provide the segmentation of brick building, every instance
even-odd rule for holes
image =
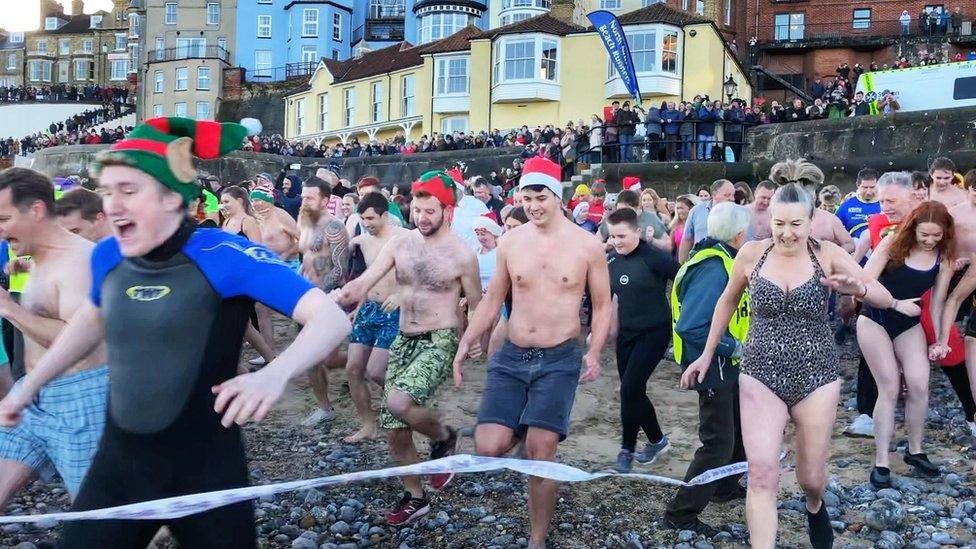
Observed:
[[[857,62],[867,69],[873,61],[881,68],[904,56],[914,65],[923,57],[934,56],[941,62],[947,61],[958,52],[967,53],[976,47],[976,3],[971,0],[948,0],[945,4],[934,0],[874,0],[870,2],[845,0],[760,0],[744,3],[745,17],[738,22],[739,52],[753,69],[757,85],[756,94],[775,99],[808,95],[810,85],[817,77],[829,82],[840,63],[847,62],[852,68]],[[908,12],[907,25],[902,19],[903,11]]]

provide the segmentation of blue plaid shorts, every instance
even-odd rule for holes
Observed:
[[[108,389],[108,365],[56,378],[42,388],[35,400],[23,411],[20,424],[12,428],[0,428],[0,459],[19,461],[42,475],[49,473],[52,466],[61,476],[70,495],[76,495],[97,449],[105,421]]]
[[[389,313],[383,313],[381,304],[367,299],[362,304],[355,318],[349,339],[350,343],[359,344],[378,349],[389,349],[399,332],[399,309]]]

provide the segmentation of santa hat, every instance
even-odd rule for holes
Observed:
[[[462,173],[459,168],[455,167],[445,172],[454,182],[463,186],[464,182],[464,178]]]
[[[496,237],[500,237],[504,230],[494,221],[486,216],[489,214],[485,214],[478,217],[473,220],[473,230],[476,231],[482,229],[487,231]]]
[[[97,156],[93,165],[93,173],[97,177],[105,163],[120,163],[137,169],[153,177],[166,187],[182,196],[187,203],[200,195],[196,180],[196,171],[192,160],[194,156],[201,159],[214,159],[240,148],[242,142],[248,131],[239,124],[196,120],[178,117],[160,117],[151,119],[133,129],[128,136]]]
[[[557,198],[562,199],[563,187],[561,180],[561,169],[559,165],[545,157],[537,156],[527,159],[523,166],[523,170],[519,184],[519,189],[521,190],[528,186],[543,186],[551,191]]]
[[[637,192],[641,190],[641,183],[638,177],[631,176],[627,176],[622,178],[622,186],[623,190],[629,190]]]
[[[248,196],[253,201],[258,200],[262,200],[271,204],[274,204],[274,189],[270,184],[262,183],[255,186]]]

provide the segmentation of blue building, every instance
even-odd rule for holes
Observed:
[[[237,41],[235,53],[237,64],[246,69],[246,78],[251,81],[276,80],[312,74],[321,58],[344,60],[365,50],[375,50],[403,41],[417,45],[437,40],[451,35],[470,24],[488,29],[488,0],[239,0],[237,8]]]
[[[239,0],[237,7],[237,40],[235,58],[237,65],[246,69],[246,78],[251,81],[274,80],[311,74],[321,58],[346,59],[352,55],[352,31],[355,17],[353,8],[365,0]]]

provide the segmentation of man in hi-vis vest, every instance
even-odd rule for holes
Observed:
[[[674,355],[683,370],[700,356],[707,339],[715,306],[729,279],[737,250],[746,242],[751,213],[744,207],[729,202],[715,205],[710,213],[707,225],[708,237],[697,245],[674,279],[671,295]],[[748,294],[744,293],[703,381],[693,387],[699,394],[699,437],[703,445],[697,450],[685,476],[686,481],[708,470],[745,460],[740,428],[738,388],[739,362],[748,327],[749,315]],[[710,501],[723,502],[744,498],[746,490],[737,483],[742,475],[734,475],[712,483],[679,489],[665,513],[665,525],[680,530],[691,530],[710,537],[719,531],[700,521],[698,517]]]

